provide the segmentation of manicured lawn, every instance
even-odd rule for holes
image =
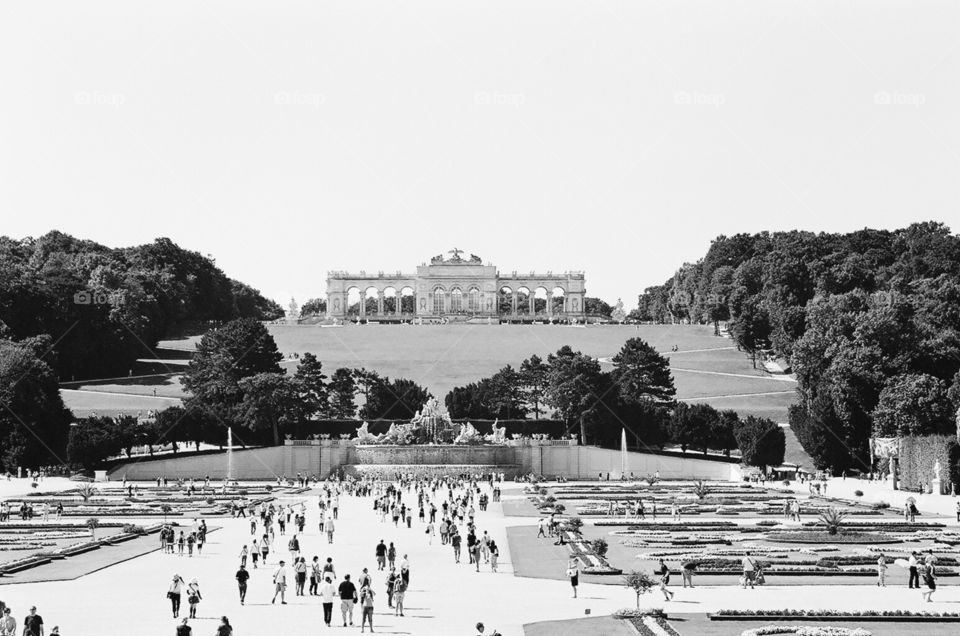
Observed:
[[[516,365],[534,353],[544,358],[565,344],[605,361],[603,367],[610,369],[608,361],[630,337],[642,337],[671,359],[679,398],[706,401],[719,408],[734,408],[744,415],[761,415],[786,422],[786,407],[794,401],[794,383],[755,371],[745,353],[738,352],[729,339],[715,337],[711,327],[662,325],[573,327],[550,325],[458,325],[436,326],[373,325],[336,327],[269,325],[269,329],[283,354],[313,352],[319,357],[328,373],[339,367],[366,367],[386,376],[410,378],[428,387],[441,400],[452,387],[463,385],[493,373],[506,364]],[[108,393],[154,396],[172,398],[182,397],[178,376],[87,383],[76,388],[104,393],[98,396],[71,392],[63,394],[69,407],[82,414],[94,411],[104,414],[161,408],[167,404],[113,395]],[[190,349],[199,337],[163,342],[161,346]],[[294,369],[295,361],[284,363],[285,368]],[[678,352],[669,351],[676,344]]]
[[[523,625],[524,636],[580,636],[588,634],[592,636],[635,636],[636,632],[630,625],[629,621],[615,619],[608,616],[599,616],[580,619],[557,621],[547,621]]]

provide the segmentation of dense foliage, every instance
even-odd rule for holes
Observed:
[[[126,375],[137,357],[150,356],[150,348],[184,322],[226,321],[238,317],[269,319],[283,315],[279,307],[246,285],[230,279],[207,257],[182,249],[165,237],[143,246],[115,249],[55,231],[38,238],[14,239],[0,236],[0,333],[18,340],[42,334],[51,335],[56,354],[54,368],[61,380]]]
[[[741,420],[735,411],[719,411],[706,404],[689,404],[674,402],[675,388],[668,361],[643,340],[632,337],[613,359],[614,369],[604,372],[596,359],[565,346],[544,361],[535,355],[522,362],[518,372],[508,365],[493,376],[451,390],[444,400],[454,419],[483,419],[520,417],[547,407],[564,422],[567,433],[578,432],[582,442],[617,448],[621,442],[621,431],[626,431],[629,446],[641,449],[661,448],[668,443],[704,452],[711,450],[727,454],[734,449],[740,450],[744,463],[756,466],[779,465],[783,461],[785,438],[782,429],[770,420],[751,417]]]
[[[788,360],[798,380],[798,403],[790,409],[790,425],[818,468],[869,470],[868,441],[871,435],[933,434],[953,431],[960,398],[960,239],[941,224],[927,222],[894,231],[866,229],[847,234],[817,234],[799,231],[718,237],[702,260],[685,266],[665,285],[649,288],[641,296],[636,317],[652,321],[714,323],[726,322],[739,347],[755,356],[768,352]]]
[[[55,372],[55,355],[51,353],[52,339],[45,335],[18,342],[0,338],[0,470],[16,474],[18,466],[33,467],[41,465],[60,464],[69,426],[70,414],[62,402]]]

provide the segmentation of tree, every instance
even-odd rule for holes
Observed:
[[[484,378],[477,382],[460,387],[454,387],[445,397],[445,405],[452,419],[495,419],[495,414],[489,409],[487,396],[491,390],[490,386],[491,382],[489,378]]]
[[[527,403],[531,406],[536,420],[540,420],[541,407],[545,399],[548,388],[548,379],[549,367],[539,356],[533,355],[521,363],[520,374]]]
[[[378,378],[371,383],[366,401],[360,412],[361,419],[410,419],[419,411],[431,396],[428,390],[411,380],[405,379],[390,380],[389,378]]]
[[[581,444],[586,444],[587,421],[595,415],[596,409],[602,405],[603,386],[603,375],[597,360],[580,352],[575,352],[568,346],[564,346],[555,354],[548,355],[548,363],[550,370],[548,374],[549,386],[547,393],[548,403],[558,410],[567,425],[568,432],[574,424],[579,423]]]
[[[624,582],[625,586],[631,589],[635,592],[637,609],[639,609],[641,595],[652,591],[658,584],[645,572],[637,571],[633,571],[624,576]]]
[[[737,441],[734,432],[739,423],[739,418],[738,413],[734,410],[725,410],[717,413],[716,418],[711,420],[709,428],[707,445],[712,449],[722,451],[725,455],[729,457],[730,451],[737,448]]]
[[[0,450],[0,461],[3,469],[16,474],[18,466],[35,466],[61,463],[67,440],[70,416],[61,399],[57,377],[50,363],[45,360],[52,347],[52,341],[48,335],[19,341],[0,340]]]
[[[241,379],[239,385],[243,392],[243,399],[239,408],[242,424],[253,430],[271,430],[273,445],[279,445],[283,428],[297,423],[302,415],[296,383],[284,373],[273,373],[265,372]]]
[[[945,382],[927,374],[902,374],[888,379],[880,395],[878,404],[872,411],[874,435],[878,437],[896,437],[947,434],[955,430],[952,406],[947,395],[947,387]]]
[[[584,310],[587,315],[606,317],[610,317],[613,308],[607,303],[599,298],[589,297],[584,297]]]
[[[300,309],[300,317],[305,317],[315,315],[323,316],[326,312],[326,300],[319,298],[311,298],[302,305]]]
[[[671,402],[676,393],[673,378],[669,368],[669,362],[641,338],[630,338],[613,359],[614,369],[612,373],[613,382],[617,385],[622,400],[630,404],[645,400],[663,403]]]
[[[485,405],[495,417],[505,419],[524,418],[527,412],[522,376],[511,365],[507,365],[491,377],[487,388]]]
[[[338,368],[331,377],[328,388],[330,415],[335,418],[344,419],[351,419],[355,417],[357,409],[355,399],[356,385],[353,372],[346,368]]]
[[[253,319],[237,319],[229,322],[204,334],[199,343],[195,354],[181,380],[182,384],[191,394],[185,402],[186,408],[210,412],[223,422],[240,422],[240,415],[238,411],[245,396],[241,380],[260,374],[282,374],[279,364],[282,358],[273,338],[262,323]]]
[[[322,364],[313,353],[308,352],[303,354],[294,376],[300,400],[306,417],[311,418],[318,417],[322,418],[327,416],[329,411],[328,390],[326,383],[327,376],[322,373]]]
[[[673,414],[668,425],[669,438],[672,443],[680,445],[681,449],[685,454],[687,448],[699,449],[706,453],[711,437],[711,432],[719,416],[716,410],[706,404],[701,403],[690,405],[681,402],[676,404]]]
[[[769,466],[777,466],[783,463],[785,448],[785,436],[781,427],[771,420],[754,416],[747,416],[737,427],[734,432],[743,463],[750,466],[764,467]]]

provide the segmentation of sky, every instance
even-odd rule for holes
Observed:
[[[771,230],[852,231],[866,226],[892,229],[923,220],[943,221],[958,231],[960,182],[960,3],[943,1],[525,0],[170,1],[51,0],[0,4],[0,235],[36,237],[54,228],[115,247],[145,243],[162,236],[214,258],[222,270],[283,304],[323,294],[327,270],[406,271],[453,246],[479,255],[505,272],[584,270],[588,294],[633,307],[642,288],[664,282],[681,264],[701,258],[716,235]]]

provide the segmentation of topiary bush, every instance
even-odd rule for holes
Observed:
[[[591,551],[599,557],[604,558],[608,550],[608,542],[602,538],[598,538],[593,540],[589,543]]]

